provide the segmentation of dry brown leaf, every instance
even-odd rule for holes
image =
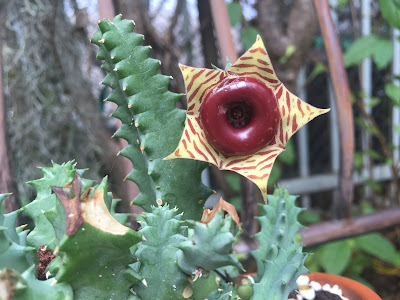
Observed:
[[[60,200],[64,208],[66,216],[66,234],[70,236],[74,234],[77,231],[84,221],[81,215],[80,198],[79,200],[81,189],[81,179],[76,171],[74,179],[71,183],[66,183],[65,187],[61,187],[51,186],[52,191],[55,193]]]
[[[101,190],[95,190],[92,195],[93,188],[87,188],[80,197],[81,187],[81,180],[77,172],[74,179],[74,180],[63,187],[59,187],[51,186],[52,190],[60,200],[64,208],[66,215],[66,235],[73,235],[85,221],[86,222],[95,227],[103,231],[121,235],[125,234],[129,228],[118,223],[112,216],[105,205],[104,196],[104,192]]]
[[[238,214],[234,206],[221,198],[220,199],[216,205],[212,210],[208,209],[204,209],[202,217],[200,222],[204,223],[206,224],[210,222],[221,209],[230,215],[235,223],[239,226],[239,230],[242,230]]]

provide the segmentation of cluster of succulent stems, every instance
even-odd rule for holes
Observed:
[[[134,22],[118,16],[113,20],[99,21],[99,30],[91,39],[99,48],[97,58],[103,62],[102,68],[107,74],[102,83],[113,90],[106,99],[117,104],[117,108],[112,115],[123,123],[114,135],[126,140],[129,145],[119,153],[132,161],[133,169],[126,177],[138,185],[140,193],[131,203],[141,206],[145,212],[138,216],[139,230],[135,231],[126,226],[129,215],[114,211],[118,202],[108,190],[106,177],[99,185],[84,177],[83,170],[76,169],[73,161],[43,169],[43,178],[29,182],[37,191],[37,198],[16,212],[6,214],[0,213],[0,283],[5,299],[209,299],[257,299],[283,300],[296,286],[296,278],[307,271],[303,264],[306,256],[296,238],[296,232],[303,227],[296,220],[301,209],[295,205],[296,197],[290,195],[287,190],[278,188],[267,198],[267,182],[275,159],[284,149],[289,138],[302,126],[326,110],[318,109],[302,101],[288,91],[276,76],[261,38],[232,65],[227,70],[194,68],[181,65],[188,104],[188,111],[177,109],[175,104],[182,96],[169,91],[168,86],[172,78],[159,74],[159,61],[149,58],[150,47],[142,45],[143,35],[133,32]],[[244,269],[233,250],[241,231],[240,221],[234,206],[221,199],[213,210],[203,210],[204,202],[213,192],[201,182],[201,173],[211,163],[221,169],[234,171],[254,182],[259,187],[266,203],[259,206],[260,231],[254,236],[260,247],[250,253],[257,265],[257,273],[252,280],[235,280],[243,277]],[[16,217],[22,212],[32,220],[33,228],[14,227]],[[7,195],[0,195],[0,203]]]

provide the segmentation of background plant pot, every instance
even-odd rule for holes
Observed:
[[[327,274],[323,273],[314,273],[310,274],[303,274],[310,278],[310,281],[314,281],[319,282],[322,286],[327,283],[332,287],[333,285],[337,284],[342,291],[343,292],[343,296],[348,298],[351,300],[382,300],[376,293],[364,285],[358,282],[348,278],[336,275]]]

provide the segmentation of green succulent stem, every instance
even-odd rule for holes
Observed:
[[[101,83],[113,89],[106,100],[116,103],[117,107],[112,115],[120,120],[122,124],[115,135],[126,140],[129,144],[119,153],[131,160],[133,168],[126,178],[135,182],[140,189],[140,193],[132,202],[150,212],[150,206],[160,202],[179,207],[185,214],[184,218],[193,219],[199,219],[201,215],[203,204],[212,191],[201,183],[201,172],[205,169],[206,164],[191,160],[180,159],[172,160],[163,160],[175,150],[184,127],[185,117],[185,111],[176,108],[176,102],[183,96],[168,91],[168,86],[172,78],[158,73],[160,61],[148,57],[151,47],[142,45],[144,36],[133,32],[134,25],[133,21],[123,19],[118,15],[113,21],[104,20],[99,23],[99,30],[90,41],[100,47],[97,58],[104,61],[101,68],[108,73]]]
[[[302,253],[302,247],[296,239],[296,233],[304,227],[297,221],[297,217],[301,209],[295,205],[296,197],[289,194],[287,189],[276,188],[273,195],[268,196],[269,205],[261,205],[260,214],[257,218],[262,229],[254,236],[259,241],[259,248],[251,252],[257,263],[257,274],[255,277],[253,300],[263,300],[268,293],[270,300],[276,300],[287,299],[290,292],[296,288],[296,280],[301,274],[309,272],[304,266],[304,261],[308,254]]]

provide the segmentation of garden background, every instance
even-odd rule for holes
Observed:
[[[263,38],[278,76],[290,90],[314,106],[332,108],[328,115],[316,119],[296,134],[275,165],[269,181],[271,189],[276,185],[288,186],[290,193],[299,195],[304,211],[300,218],[310,229],[303,232],[304,242],[312,253],[307,266],[313,271],[322,271],[352,277],[374,288],[383,299],[400,299],[400,195],[399,191],[400,145],[400,2],[396,0],[339,0],[323,1],[301,0],[244,0],[240,1],[172,0],[63,0],[0,0],[0,63],[2,71],[0,79],[0,193],[13,192],[13,196],[6,199],[4,210],[10,211],[35,199],[34,190],[24,182],[42,175],[37,166],[49,166],[52,160],[59,163],[75,159],[79,168],[88,168],[91,177],[99,179],[106,175],[110,175],[111,191],[123,200],[120,210],[138,213],[138,209],[128,204],[137,193],[136,185],[123,179],[131,168],[130,161],[116,155],[123,147],[124,141],[109,138],[119,125],[117,121],[107,117],[114,108],[104,101],[109,91],[98,84],[104,74],[95,58],[95,47],[88,42],[96,29],[98,19],[110,18],[119,13],[136,21],[136,31],[145,35],[145,44],[152,46],[151,56],[161,60],[161,73],[173,76],[172,91],[184,93],[184,86],[177,62],[198,67],[225,67],[227,55],[232,61],[251,46],[258,34]],[[214,198],[222,197],[235,205],[241,216],[245,231],[240,246],[243,251],[252,247],[251,235],[255,232],[257,224],[252,219],[257,201],[262,201],[258,189],[235,173],[220,171],[211,165],[203,174],[203,180],[217,192]],[[327,17],[317,17],[322,9],[318,2],[328,4],[343,57],[347,77],[334,78],[335,64],[340,67],[342,56],[324,36],[323,24]],[[351,106],[340,105],[347,97]],[[185,109],[186,102],[184,98],[178,105]],[[224,12],[228,13],[229,23],[224,22]],[[343,117],[350,123],[350,127],[341,122]]]

